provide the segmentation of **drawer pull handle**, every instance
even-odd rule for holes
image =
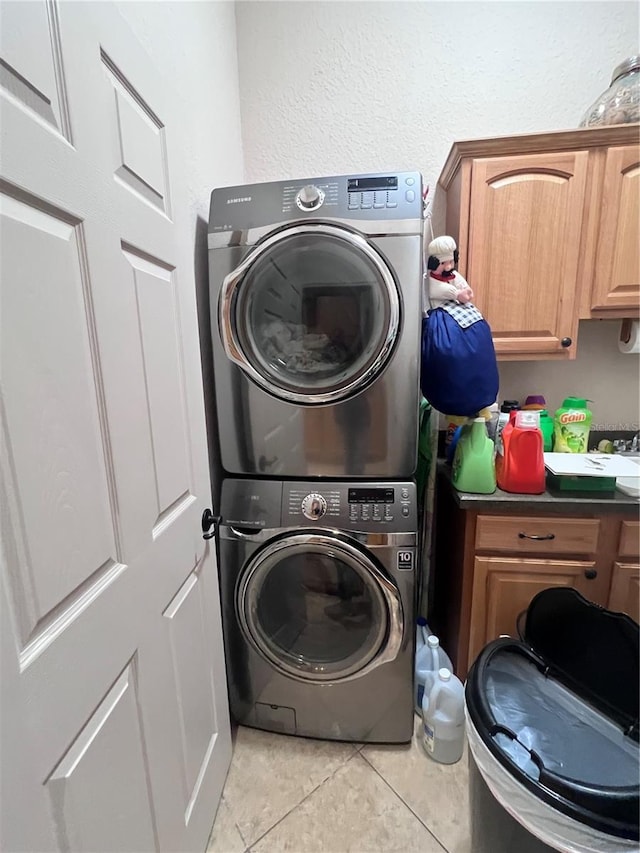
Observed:
[[[584,571],[584,577],[588,580],[592,580],[596,578],[597,576],[597,570],[593,569],[588,569]]]
[[[549,540],[555,539],[555,534],[552,533],[543,535],[528,534],[521,532],[518,535],[519,538],[523,539],[525,538],[538,541]]]

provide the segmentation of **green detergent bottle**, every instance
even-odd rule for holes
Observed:
[[[554,426],[554,452],[575,453],[586,453],[588,449],[588,439],[591,425],[592,413],[587,407],[587,402],[585,398],[569,397],[564,399],[561,407],[555,411]]]
[[[476,418],[471,423],[464,425],[457,444],[453,462],[452,479],[455,488],[460,491],[482,494],[489,494],[494,492],[496,488],[496,482],[494,458],[494,444],[487,434],[485,418]]]
[[[543,452],[549,452],[553,450],[554,426],[554,421],[545,408],[540,411],[540,418],[539,423],[543,438]]]

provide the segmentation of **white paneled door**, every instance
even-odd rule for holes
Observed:
[[[2,851],[203,851],[229,764],[231,751],[215,554],[202,537],[199,518],[210,501],[193,274],[193,244],[183,193],[179,113],[168,88],[111,3],[2,2],[0,7],[1,177],[0,501],[2,526],[1,847]]]

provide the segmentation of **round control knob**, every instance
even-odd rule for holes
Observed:
[[[316,520],[324,516],[327,510],[327,504],[325,499],[322,495],[315,493],[310,493],[302,500],[302,511],[305,517],[311,520]]]
[[[314,210],[321,206],[324,200],[324,192],[314,185],[305,185],[298,193],[296,197],[296,202],[299,208],[306,210]]]

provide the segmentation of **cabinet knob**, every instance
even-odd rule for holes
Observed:
[[[521,532],[517,536],[522,539],[529,539],[539,541],[547,540],[551,540],[555,539],[555,534],[552,533],[543,535],[528,534]]]
[[[564,348],[569,348],[572,344],[572,339],[569,337],[563,337],[561,341],[561,346]]]
[[[587,580],[591,580],[596,578],[597,576],[597,570],[593,569],[588,569],[584,571],[584,576]]]

